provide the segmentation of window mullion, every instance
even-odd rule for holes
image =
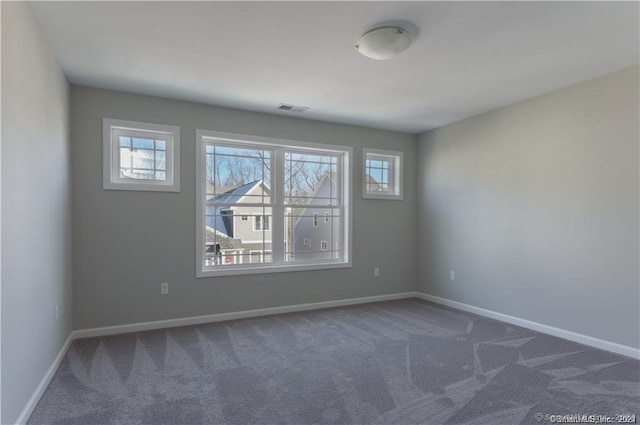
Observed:
[[[119,132],[113,131],[111,138],[111,150],[110,171],[110,176],[117,176],[118,180],[120,177],[120,136]]]
[[[272,185],[271,189],[272,203],[272,218],[271,222],[272,248],[272,256],[273,264],[284,264],[284,257],[285,246],[284,242],[285,236],[284,209],[284,149],[276,148],[273,153],[273,166],[271,171]]]
[[[205,212],[206,204],[206,190],[207,186],[206,181],[206,144],[198,137],[196,148],[196,174],[197,178],[196,185],[197,208],[196,213],[196,261],[197,273],[205,268],[206,233],[206,216]]]

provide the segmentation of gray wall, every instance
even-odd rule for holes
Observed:
[[[419,145],[419,213],[420,291],[438,296],[637,348],[639,343],[638,208],[639,112],[638,93],[639,67],[622,71],[465,120],[421,135]],[[456,281],[449,280],[450,269],[456,270]]]
[[[25,2],[2,2],[2,141],[1,188],[2,318],[2,424],[14,423],[17,418],[71,332],[72,320],[71,289],[71,249],[69,136],[68,83]],[[56,306],[60,307],[60,316],[56,322]]]
[[[72,86],[72,154],[74,237],[73,241],[74,327],[79,329],[297,304],[411,291],[415,290],[417,267],[416,211],[416,136],[271,115],[238,111],[192,103]],[[196,128],[322,143],[354,146],[354,221],[353,268],[329,270],[195,279],[195,132]],[[118,191],[102,190],[102,117],[177,125],[181,127],[181,193]],[[404,151],[406,196],[404,201],[362,200],[361,195],[362,150],[363,146]],[[161,297],[159,290],[160,282],[170,282],[170,295]],[[380,266],[380,278],[373,278],[374,266]]]

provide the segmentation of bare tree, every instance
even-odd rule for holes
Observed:
[[[316,189],[323,176],[331,171],[329,163],[322,163],[315,161],[309,161],[306,156],[301,156],[294,161],[290,161],[290,164],[285,172],[285,189],[291,197],[306,198],[310,196]],[[297,201],[303,201],[301,198]]]
[[[259,151],[255,157],[238,157],[223,155],[216,155],[208,154],[206,162],[206,178],[207,182],[211,187],[210,192],[213,191],[218,194],[222,193],[230,189],[244,185],[248,183],[260,180],[268,180],[269,168],[268,160],[265,159],[263,153]]]

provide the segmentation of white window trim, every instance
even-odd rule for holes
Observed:
[[[353,203],[353,196],[352,192],[353,148],[348,146],[332,145],[246,135],[206,130],[196,129],[196,176],[196,278],[216,277],[223,276],[288,272],[344,268],[352,268],[352,243],[353,231],[352,227]],[[214,138],[222,142],[227,141],[234,143],[248,143],[246,145],[287,148],[302,150],[328,151],[327,153],[343,152],[342,173],[342,189],[345,210],[342,235],[344,239],[344,251],[342,259],[326,260],[322,262],[304,262],[251,265],[233,265],[220,270],[205,270],[205,251],[204,212],[205,188],[203,175],[205,168],[205,144],[201,142],[203,137]],[[272,169],[272,195],[276,200],[278,192],[282,190],[284,177],[277,170]],[[276,256],[284,255],[284,238],[272,238],[272,258],[276,261]],[[272,234],[284,233],[284,223],[279,223],[279,220],[271,220],[270,227]],[[274,217],[284,216],[284,206],[275,204],[272,211]]]
[[[180,192],[180,127],[150,123],[122,120],[107,118],[103,118],[103,189],[110,190],[161,191],[174,192]],[[166,146],[166,181],[130,179],[120,177],[120,158],[119,141],[112,130],[138,131],[142,133],[155,133],[164,136],[168,136]]]
[[[403,200],[403,166],[403,152],[368,148],[363,148],[362,175],[362,185],[363,199],[375,199],[398,200]],[[392,180],[390,178],[390,184],[392,184],[394,189],[392,192],[375,192],[367,191],[367,174],[366,163],[368,154],[387,156],[395,159]]]

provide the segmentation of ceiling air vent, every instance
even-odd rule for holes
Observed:
[[[292,112],[296,112],[301,113],[306,112],[309,108],[310,107],[299,106],[287,104],[279,104],[277,107],[278,110]]]

